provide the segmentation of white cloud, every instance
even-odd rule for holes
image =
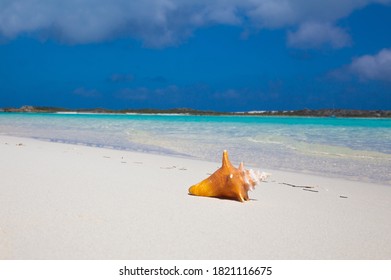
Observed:
[[[248,13],[251,19],[257,24],[262,27],[276,28],[288,25],[293,23],[297,21],[299,16],[298,16],[294,6],[294,1],[253,1],[255,5],[254,9],[249,9]]]
[[[378,53],[374,55],[365,55],[354,59],[348,67],[349,72],[357,75],[360,79],[367,80],[378,80],[382,81],[391,82],[391,49],[383,49]]]
[[[50,0],[0,0],[0,37],[13,38],[23,33],[51,37],[66,43],[73,44],[96,42],[119,37],[130,36],[139,40],[150,46],[158,47],[176,44],[189,37],[196,28],[217,24],[225,24],[234,25],[257,29],[264,28],[282,28],[300,26],[299,31],[308,22],[321,22],[325,24],[330,24],[348,15],[354,10],[375,2],[384,4],[391,3],[391,0],[284,0],[169,0]],[[323,40],[331,40],[332,45],[341,39],[334,39],[344,33],[338,28],[331,25],[331,34]]]
[[[320,47],[324,45],[329,45],[333,48],[341,48],[350,45],[351,41],[350,37],[344,30],[333,25],[329,23],[307,22],[302,24],[296,32],[288,32],[288,45],[293,47],[300,48],[316,48]]]

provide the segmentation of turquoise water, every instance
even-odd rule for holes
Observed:
[[[220,161],[222,150],[227,149],[233,162],[244,161],[247,165],[264,169],[276,169],[305,172],[382,183],[391,184],[391,119],[357,119],[335,118],[279,117],[236,116],[197,116],[175,115],[126,115],[96,114],[36,114],[0,113],[0,134],[36,138],[52,141],[172,155],[189,157],[212,161]]]

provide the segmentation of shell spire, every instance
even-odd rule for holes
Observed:
[[[229,160],[228,155],[228,154],[227,150],[225,150],[223,151],[222,164],[222,168],[229,168],[233,167],[233,166]]]
[[[242,202],[249,200],[248,191],[254,189],[255,186],[260,180],[252,170],[246,170],[242,162],[237,169],[229,162],[228,153],[225,149],[222,158],[222,166],[211,175],[199,183],[194,185],[189,188],[189,194],[199,196],[214,197],[235,200]]]

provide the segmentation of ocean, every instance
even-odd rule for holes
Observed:
[[[73,114],[59,113],[55,114],[23,113],[0,113],[0,134],[33,138],[50,141],[92,146],[193,158],[210,161],[220,162],[222,151],[228,150],[231,160],[235,165],[244,160],[245,166],[267,170],[274,169],[373,182],[391,185],[391,119],[287,117],[241,116],[214,116],[111,114]]]

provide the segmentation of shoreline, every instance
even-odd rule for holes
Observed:
[[[146,154],[165,157],[171,157],[175,158],[199,161],[211,163],[218,162],[219,155],[216,156],[216,161],[207,160],[194,156],[174,152],[151,150],[136,150],[120,146],[102,145],[91,143],[87,143],[75,141],[68,141],[60,139],[53,139],[34,137],[17,136],[5,134],[0,135],[0,136],[9,137],[19,138],[24,139],[30,139],[42,142],[63,144],[66,145],[71,145],[85,147],[95,148],[100,149],[104,149],[134,153]],[[370,184],[382,185],[386,186],[391,187],[391,181],[377,181],[368,177],[340,175],[329,173],[323,174],[319,172],[315,171],[307,170],[300,170],[285,168],[265,168],[265,170],[269,170],[270,172],[295,173],[301,174],[305,176],[330,177],[330,178],[353,182],[362,182]],[[246,167],[253,169],[260,169],[259,167],[253,164],[251,164]],[[239,164],[241,160],[234,159],[235,166]]]
[[[154,150],[136,150],[120,146],[102,145],[91,143],[87,143],[75,141],[73,142],[60,139],[53,139],[34,137],[15,136],[6,134],[0,135],[0,136],[20,138],[23,139],[30,139],[44,142],[78,146],[95,148],[100,149],[104,149],[134,153],[148,154],[158,156],[169,157],[199,161],[213,163],[213,161],[203,159],[198,157],[180,153],[176,152],[171,152],[165,151],[165,152]],[[306,176],[331,177],[331,178],[354,182],[362,182],[370,184],[382,185],[386,186],[391,187],[391,181],[377,181],[368,177],[356,176],[339,175],[330,173],[323,174],[319,172],[311,170],[300,170],[285,168],[267,168],[264,170],[268,170],[271,172],[278,172],[295,173],[302,174]],[[251,163],[247,168],[259,169],[259,167]],[[238,158],[234,161],[237,166],[240,162]],[[216,155],[216,163],[221,155]]]
[[[390,120],[391,116],[339,116],[317,115],[300,115],[274,114],[272,113],[268,114],[246,113],[234,113],[223,113],[213,114],[203,113],[199,114],[193,113],[153,113],[131,112],[104,112],[82,111],[34,111],[30,112],[18,111],[0,111],[0,113],[9,114],[41,114],[68,115],[95,115],[132,116],[153,116],[194,117],[248,117],[271,118],[303,118],[326,119],[331,118],[329,119],[366,120]]]
[[[157,109],[148,108],[138,109],[118,109],[96,108],[73,109],[45,106],[35,106],[25,105],[19,108],[0,108],[0,112],[13,113],[61,113],[100,114],[125,114],[176,115],[184,115],[197,116],[201,115],[210,116],[269,116],[302,117],[309,117],[352,118],[383,118],[387,119],[391,118],[391,110],[378,110],[374,109],[370,110],[352,109],[335,109],[333,108],[311,109],[279,110],[270,110],[240,111],[232,112],[224,111],[202,110],[187,108]]]
[[[323,176],[337,177],[346,179],[391,185],[391,177],[389,170],[391,166],[390,147],[388,143],[391,136],[389,128],[391,124],[388,120],[360,119],[343,119],[296,117],[255,117],[231,116],[217,117],[197,116],[123,115],[81,114],[77,115],[61,114],[5,113],[0,116],[1,130],[10,135],[67,143],[110,148],[175,156],[182,156],[209,161],[219,161],[219,154],[221,150],[228,148],[233,157],[257,167],[264,167],[292,172],[296,171]]]
[[[262,171],[273,173],[268,181],[258,185],[254,191],[249,193],[250,201],[245,203],[219,199],[190,196],[187,192],[189,186],[202,180],[219,167],[221,162],[208,162],[192,159],[43,141],[27,138],[0,135],[0,169],[2,173],[0,204],[0,259],[391,259],[391,225],[390,186],[267,169]]]

